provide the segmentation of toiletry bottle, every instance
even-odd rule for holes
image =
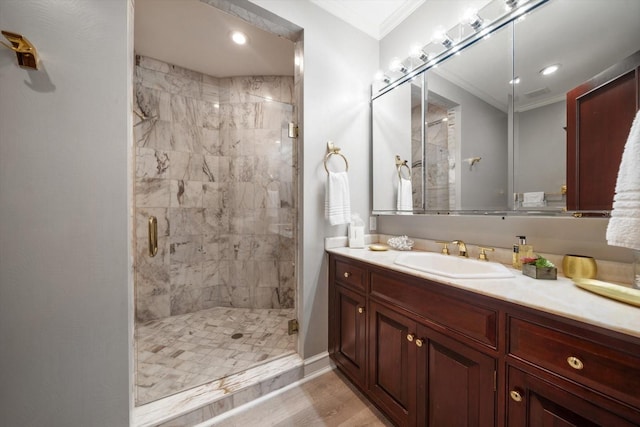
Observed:
[[[364,223],[358,214],[353,214],[349,225],[348,238],[349,248],[365,248],[364,239]]]
[[[526,236],[516,236],[519,240],[517,256],[518,266],[515,268],[522,269],[522,258],[534,258],[533,246],[526,243]]]

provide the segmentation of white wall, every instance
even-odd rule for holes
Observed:
[[[324,237],[346,235],[347,226],[330,226],[323,216],[324,206],[324,184],[327,176],[323,166],[327,140],[333,140],[349,161],[349,174],[351,197],[351,209],[366,219],[371,209],[370,180],[371,151],[370,146],[370,85],[378,65],[378,42],[307,1],[293,0],[251,0],[257,5],[303,28],[304,32],[304,60],[303,64],[304,120],[301,139],[304,158],[302,168],[302,180],[303,190],[302,211],[303,227],[301,239],[303,255],[299,272],[302,276],[301,294],[298,299],[302,313],[301,324],[302,356],[306,358],[327,350],[327,319],[328,305],[326,256],[324,252]]]
[[[130,188],[129,175],[131,91],[128,0],[96,1],[0,0],[0,29],[22,33],[37,47],[42,59],[42,71],[29,71],[18,68],[13,52],[0,48],[0,426],[50,426],[55,427],[124,426],[129,424],[130,390],[131,294],[128,193]]]
[[[552,104],[515,114],[514,120],[516,140],[516,149],[514,159],[515,167],[519,174],[514,179],[515,192],[545,191],[547,193],[559,193],[562,185],[566,184],[566,132],[564,128],[566,124],[566,104],[564,100]]]

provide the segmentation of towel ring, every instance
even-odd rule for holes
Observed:
[[[348,171],[349,167],[348,161],[344,155],[340,152],[340,148],[336,147],[333,143],[332,141],[328,141],[327,144],[327,148],[328,152],[324,160],[324,167],[327,173],[329,173],[329,169],[328,168],[327,163],[329,159],[332,155],[337,155],[341,157],[344,161],[345,163],[345,172]]]
[[[395,155],[396,161],[396,163],[397,171],[399,179],[403,179],[402,172],[402,167],[405,167],[407,170],[407,180],[411,180],[411,169],[408,164],[407,160],[402,161],[399,155]]]

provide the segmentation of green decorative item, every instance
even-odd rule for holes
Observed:
[[[532,258],[522,258],[522,270],[523,274],[536,279],[551,280],[557,280],[557,269],[554,264],[545,258],[538,255]]]

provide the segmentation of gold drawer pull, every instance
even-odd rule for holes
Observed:
[[[516,402],[520,402],[522,401],[522,397],[520,393],[516,390],[512,390],[509,394],[512,400],[513,400]]]
[[[344,272],[344,277],[347,278],[351,276],[351,273],[349,272]]]
[[[581,370],[585,367],[584,366],[583,362],[579,359],[573,356],[571,356],[567,358],[568,365],[577,370]]]
[[[363,314],[364,312],[364,308],[362,307],[358,307],[358,312],[359,314]]]
[[[410,342],[413,342],[415,336],[412,334],[408,334],[407,336],[407,340]]]
[[[150,257],[155,257],[158,251],[158,237],[157,224],[157,220],[155,216],[150,216],[148,222],[148,248]]]
[[[422,347],[423,345],[423,340],[421,339],[417,339],[416,338],[415,343],[417,347]]]

